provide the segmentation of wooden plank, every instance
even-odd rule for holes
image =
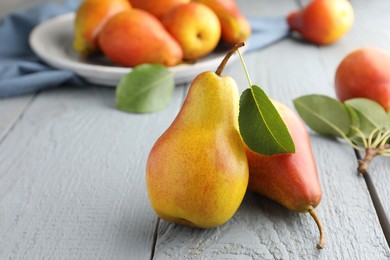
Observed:
[[[373,160],[369,169],[369,174],[370,176],[382,206],[387,219],[387,224],[385,219],[383,225],[387,225],[390,221],[390,188],[389,190],[390,182],[389,172],[390,166],[390,161],[388,157],[378,157]],[[390,234],[387,233],[387,238],[390,239]],[[387,230],[385,232],[389,232],[389,226],[387,226]]]
[[[358,47],[375,46],[390,51],[390,35],[389,31],[390,25],[390,18],[388,14],[390,10],[390,1],[373,1],[375,2],[359,0],[352,1],[356,14],[356,30],[359,30],[359,40],[363,43]],[[373,162],[370,169],[370,175],[377,190],[388,219],[390,221],[390,192],[389,188],[390,184],[390,175],[388,174],[389,170],[390,162],[389,158],[376,158]]]
[[[390,9],[390,2],[386,1],[378,1],[352,0],[351,3],[354,9],[355,17],[354,24],[351,30],[342,38],[337,42],[329,46],[324,46],[320,48],[321,60],[324,66],[326,75],[330,86],[334,88],[334,78],[337,67],[344,57],[354,50],[364,47],[373,46],[389,51],[390,35],[388,29],[390,26],[390,18],[387,13]],[[388,158],[377,158],[371,167],[371,172],[378,170],[378,174],[370,174],[374,186],[371,191],[378,194],[379,202],[379,207],[383,207],[384,213],[382,217],[378,211],[379,218],[382,218],[382,225],[387,226],[387,240],[390,241],[390,230],[389,226],[390,216],[390,195],[388,187],[390,183],[390,176],[385,173],[389,162]],[[328,95],[335,97],[335,92],[332,90]],[[303,5],[309,1],[304,0]],[[375,205],[378,202],[373,201]],[[381,208],[376,209],[381,211]]]
[[[23,113],[26,108],[31,101],[34,95],[25,95],[23,96],[4,99],[0,99],[0,142],[9,131]],[[24,6],[26,1],[22,0],[17,1],[6,1],[0,4],[1,8],[0,9],[0,22],[3,16],[12,11],[17,10],[18,7]],[[31,5],[37,1],[35,0],[29,2]]]
[[[35,95],[25,95],[25,96],[9,98],[5,99],[0,99],[0,142],[17,122]]]
[[[356,177],[356,159],[353,152],[347,145],[312,134],[311,137],[313,150],[318,166],[320,181],[323,188],[323,199],[317,210],[326,229],[327,243],[325,250],[319,251],[314,247],[318,237],[317,229],[308,215],[294,213],[263,197],[248,193],[236,215],[226,224],[215,229],[205,230],[189,228],[161,221],[154,259],[208,259],[212,258],[221,259],[379,259],[389,259],[390,251],[386,244],[369,195],[364,180]],[[245,55],[253,83],[259,84],[272,97],[292,107],[292,98],[311,93],[331,94],[333,90],[322,60],[321,52],[318,47],[300,43],[292,40],[286,40],[258,52]],[[297,8],[284,2],[279,7],[276,3],[273,10],[271,3],[247,1],[244,6],[249,13],[261,12],[256,5],[261,3],[267,6],[273,14],[285,15],[288,11]],[[247,82],[238,62],[227,68],[226,73],[236,79],[241,90],[247,88]]]
[[[172,104],[165,110],[158,113],[142,115],[124,113],[114,109],[114,88],[63,88],[42,92],[34,101],[19,122],[0,145],[0,259],[150,259],[157,220],[149,205],[145,184],[145,168],[147,156],[155,140],[174,118],[181,104],[186,89],[180,86],[175,89]]]
[[[0,258],[111,259],[148,259],[151,255],[156,218],[149,205],[144,184],[144,168],[148,152],[156,139],[171,122],[179,108],[185,88],[175,89],[174,101],[168,110],[150,115],[130,115],[113,110],[113,90],[103,88],[83,89],[61,89],[44,92],[33,103],[20,121],[0,145]],[[390,255],[384,244],[383,236],[373,215],[370,199],[361,178],[352,178],[354,156],[346,146],[312,135],[313,148],[319,169],[321,183],[324,189],[324,198],[318,210],[326,228],[327,236],[327,248],[318,252],[314,247],[318,232],[308,216],[290,212],[278,205],[260,196],[248,193],[239,211],[232,220],[220,228],[209,230],[193,229],[161,222],[156,250],[156,259],[208,258],[214,256],[226,259],[246,258],[259,259],[357,259],[387,259]],[[326,66],[320,66],[319,51],[288,40],[262,51],[247,55],[249,68],[259,68],[252,76],[254,82],[259,82],[269,94],[291,106],[291,98],[308,93],[320,82],[316,89],[330,94]],[[228,68],[227,73],[235,77],[242,90],[247,84],[240,65],[236,63]],[[267,4],[261,4],[269,12],[275,14],[285,14],[288,8],[287,2],[277,1]],[[254,2],[240,3],[245,6],[253,13],[259,10]],[[328,165],[333,161],[341,161],[345,164]],[[297,62],[301,65],[298,71]]]
[[[390,26],[390,18],[387,13],[390,9],[390,1],[376,1],[354,0],[351,2],[355,12],[355,21],[351,31],[336,44],[326,47],[320,49],[322,59],[330,86],[334,87],[334,76],[338,65],[345,56],[356,49],[369,46],[375,46],[390,51],[390,35],[388,29]],[[370,175],[384,210],[387,217],[387,223],[390,219],[390,192],[388,188],[390,184],[390,177],[388,173],[389,158],[376,158],[373,162],[370,169]],[[334,91],[330,95],[335,96]]]
[[[252,193],[248,193],[241,207],[232,219],[226,224],[215,229],[203,230],[190,228],[172,224],[162,221],[159,230],[155,259],[270,259],[387,259],[390,255],[373,212],[367,212],[371,202],[369,196],[366,192],[360,192],[366,186],[363,180],[347,174],[353,170],[350,165],[335,164],[330,167],[329,162],[342,159],[350,162],[354,160],[354,154],[348,153],[348,148],[312,135],[314,153],[316,158],[324,195],[323,199],[317,210],[325,227],[326,237],[326,248],[320,251],[315,248],[318,237],[317,229],[308,214],[300,214],[292,212],[265,198]]]
[[[34,94],[25,95],[11,98],[0,99],[0,143],[3,138],[13,126],[22,115],[24,111],[34,97]],[[40,4],[44,2],[43,0],[33,0],[29,1],[21,0],[16,0],[12,1],[5,1],[0,3],[0,22],[2,17],[14,11],[28,8],[37,4]],[[50,2],[59,2],[59,0],[50,0]]]

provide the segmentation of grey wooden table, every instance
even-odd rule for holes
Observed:
[[[186,85],[176,86],[171,105],[162,112],[140,115],[124,113],[114,109],[114,88],[91,86],[83,88],[63,87],[19,97],[0,100],[0,259],[390,259],[390,251],[383,232],[365,179],[356,173],[357,161],[354,151],[344,143],[310,134],[323,192],[323,199],[317,210],[325,227],[327,247],[320,251],[314,248],[319,236],[316,226],[308,215],[294,213],[263,197],[248,192],[236,215],[227,223],[215,229],[201,230],[168,223],[157,218],[150,206],[145,185],[145,165],[148,154],[154,142],[170,124],[179,110],[188,89]],[[348,35],[334,45],[320,47],[286,39],[264,49],[245,55],[252,81],[260,85],[272,97],[292,107],[292,99],[305,94],[316,93],[334,96],[333,79],[336,67],[345,55],[356,48],[370,45],[390,50],[390,0],[352,0],[356,16],[355,25]],[[246,15],[270,16],[282,16],[299,7],[297,0],[253,0],[237,2]],[[390,217],[390,158],[376,158],[370,174],[387,217]],[[248,87],[240,62],[233,62],[225,71],[237,81],[241,91]],[[14,1],[0,1],[0,16],[23,6],[43,1],[18,0]]]

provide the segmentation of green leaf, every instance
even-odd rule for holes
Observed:
[[[350,114],[351,120],[351,129],[347,136],[352,142],[359,145],[364,146],[364,142],[361,138],[361,135],[357,133],[360,129],[360,121],[359,117],[358,112],[351,107],[346,104],[344,104],[346,109],[347,109]],[[358,129],[354,129],[355,126]]]
[[[253,85],[250,89],[246,89],[242,94],[240,98],[239,126],[241,135],[247,146],[253,151],[262,154],[267,155],[287,153],[295,153],[295,146],[293,141],[283,120],[269,98],[260,87]]]
[[[387,115],[385,111],[382,106],[375,102],[369,99],[363,98],[356,98],[348,100],[344,103],[353,108],[356,112],[359,118],[360,124],[360,130],[367,136],[375,129],[379,128],[381,129],[386,128],[387,124]]]
[[[340,102],[332,98],[326,96],[320,95],[308,95],[297,98],[293,101],[296,109],[301,117],[310,128],[316,132],[321,135],[325,135],[339,137],[344,137],[350,132],[351,120],[350,115],[346,107]]]
[[[129,73],[122,78],[116,90],[116,107],[121,110],[128,112],[140,113],[155,112],[163,109],[170,103],[174,85],[173,73],[163,66],[159,65],[144,64],[136,67]]]
[[[351,120],[350,131],[347,135],[349,137],[357,136],[356,135],[356,130],[353,129],[356,128],[360,128],[360,122],[359,117],[356,111],[351,107],[346,104],[344,104],[344,105],[348,112]]]

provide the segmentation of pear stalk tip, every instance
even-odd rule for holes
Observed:
[[[358,163],[358,172],[362,174],[367,174],[369,165],[375,156],[378,154],[379,150],[378,148],[376,149],[366,148],[366,153],[363,159],[359,160]]]
[[[228,52],[225,56],[221,63],[218,67],[215,73],[219,76],[221,76],[222,73],[229,59],[234,53],[235,52],[241,47],[245,46],[245,44],[246,43],[242,42],[234,45]]]
[[[325,245],[325,237],[322,225],[319,218],[314,209],[312,206],[310,206],[308,211],[311,216],[314,220],[319,230],[320,234],[320,240],[318,244],[317,243],[317,248],[319,249],[323,249]]]

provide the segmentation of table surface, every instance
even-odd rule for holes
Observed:
[[[179,110],[188,89],[187,84],[175,87],[172,103],[164,111],[150,114],[128,114],[114,109],[115,92],[113,88],[90,86],[81,88],[61,87],[24,96],[0,100],[0,259],[241,259],[390,259],[390,251],[383,232],[365,179],[356,172],[357,158],[352,148],[340,141],[324,138],[309,132],[323,190],[323,198],[317,209],[326,231],[326,247],[322,251],[315,248],[318,237],[317,228],[309,215],[292,212],[262,196],[248,192],[238,211],[230,221],[215,229],[196,229],[173,224],[159,219],[150,207],[145,184],[145,167],[148,154],[155,141],[170,124]],[[288,38],[266,48],[244,55],[253,82],[261,86],[269,96],[282,102],[292,108],[292,99],[302,95],[314,93],[335,96],[333,82],[336,67],[344,56],[358,47],[375,46],[390,50],[390,0],[352,0],[356,18],[352,31],[338,42],[329,46],[318,46],[304,43]],[[244,14],[262,16],[282,16],[299,7],[299,1],[285,0],[237,1]],[[386,215],[390,218],[390,159],[376,158],[370,169],[370,176]],[[248,86],[240,62],[230,63],[225,72],[234,78],[242,91]],[[1,15],[21,7],[42,1],[17,0],[0,2]]]

